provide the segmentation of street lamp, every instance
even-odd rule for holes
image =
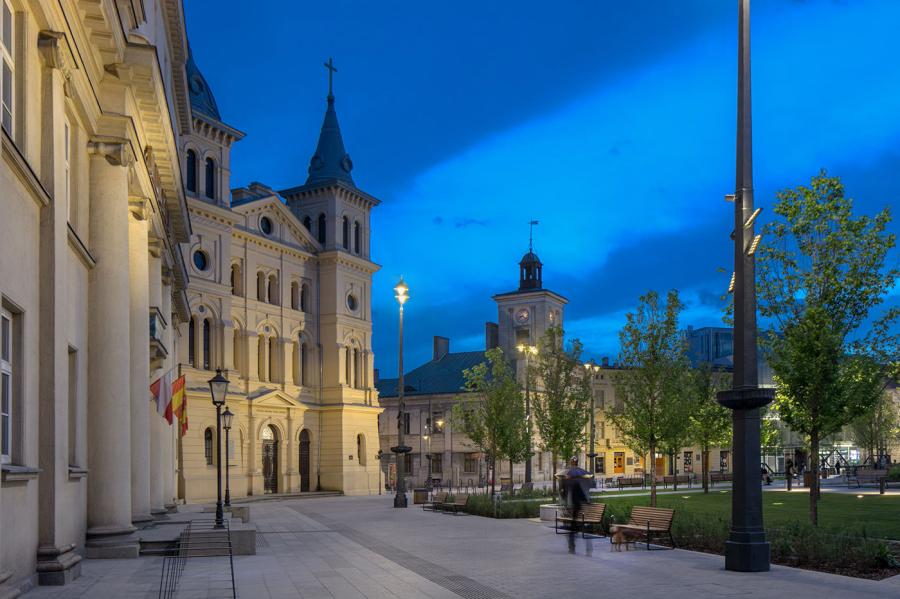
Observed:
[[[403,317],[404,305],[409,298],[409,288],[400,276],[400,280],[394,288],[396,298],[399,304],[398,373],[398,444],[390,449],[397,457],[397,482],[394,503],[394,508],[407,508],[407,500],[405,492],[404,471],[404,456],[412,450],[404,444],[404,412],[405,408],[404,399],[403,352]]]
[[[595,407],[595,399],[593,385],[591,385],[590,427],[590,452],[587,454],[590,460],[590,470],[592,477],[596,472],[596,446]],[[592,360],[584,364],[587,375],[594,379],[602,368]]]
[[[229,380],[222,375],[221,369],[217,369],[214,377],[208,381],[212,398],[212,402],[216,409],[216,423],[217,427],[216,444],[217,457],[216,461],[217,469],[217,498],[215,518],[215,523],[214,527],[218,529],[224,528],[224,520],[222,496],[221,441],[222,424],[221,419],[221,409],[225,402]]]
[[[224,506],[230,509],[231,505],[230,498],[229,469],[230,465],[229,454],[230,441],[229,436],[232,425],[233,414],[227,406],[223,414],[222,413],[223,426],[225,433],[226,444],[225,473],[225,493]]]
[[[750,0],[739,0],[738,99],[736,166],[736,191],[732,199],[735,205],[734,222],[734,271],[732,287],[734,301],[733,388],[718,393],[717,402],[733,411],[733,449],[734,453],[732,507],[732,523],[725,549],[725,566],[727,570],[749,572],[769,571],[770,567],[770,547],[763,528],[761,479],[759,473],[761,459],[760,436],[760,408],[774,400],[774,389],[758,387],[756,306],[753,222],[758,214],[753,205],[751,91],[750,81]]]
[[[519,344],[516,349],[524,356],[525,362],[525,413],[526,422],[528,427],[526,459],[525,466],[525,483],[532,483],[532,444],[532,435],[530,403],[530,380],[529,357],[538,354],[538,346]],[[512,479],[512,472],[510,472],[511,477]]]

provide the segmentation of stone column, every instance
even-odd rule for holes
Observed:
[[[91,431],[88,446],[88,536],[118,535],[132,532],[131,474],[131,422],[129,280],[129,233],[128,170],[134,159],[128,140],[96,141],[90,144],[90,247],[98,262],[89,276],[89,317],[88,412]],[[107,545],[97,546],[94,552],[88,546],[88,556],[137,557],[137,543],[123,551],[110,552]]]
[[[132,198],[129,203],[130,210],[128,247],[129,275],[130,349],[131,447],[131,486],[132,522],[139,523],[151,520],[150,505],[151,471],[150,462],[149,373],[149,293],[148,232],[146,198]]]
[[[286,384],[290,383],[297,384],[297,381],[293,379],[295,370],[294,365],[294,347],[292,342],[286,338],[282,338],[280,341],[283,356],[281,371],[282,375],[281,384],[283,390]]]
[[[247,471],[247,495],[255,495],[256,482],[260,477],[260,469],[257,464],[256,421],[253,411],[253,406],[248,401],[248,433],[247,438],[248,448]]]
[[[170,475],[173,471],[173,465],[168,465],[163,461],[164,449],[168,439],[168,424],[158,412],[155,402],[148,401],[149,449],[150,513],[155,517],[165,513],[166,498],[165,494],[166,469]],[[162,297],[162,269],[161,256],[163,249],[163,242],[159,239],[152,239],[149,244],[149,309],[158,311],[167,322],[165,329],[161,329],[161,324],[157,324],[157,334],[170,353],[174,349],[166,340],[171,323],[171,315],[164,312]],[[154,381],[166,374],[170,368],[168,359],[156,362],[160,365],[154,370],[150,378]]]
[[[299,459],[299,455],[295,456],[296,451],[294,442],[295,432],[293,413],[293,409],[288,408],[286,416],[286,434],[283,443],[284,449],[283,451],[285,468],[284,473],[285,487],[284,492],[290,493],[298,490],[297,482],[299,478],[298,468],[294,465],[295,459]]]

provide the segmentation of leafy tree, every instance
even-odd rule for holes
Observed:
[[[773,409],[767,408],[760,414],[760,442],[761,448],[765,451],[774,451],[780,448],[782,444],[782,434],[777,418],[767,416],[771,412],[775,412]]]
[[[873,217],[853,217],[851,200],[845,197],[843,183],[822,171],[809,185],[778,192],[774,212],[779,218],[763,228],[767,240],[758,253],[758,293],[760,314],[783,332],[782,336],[770,331],[763,337],[770,350],[770,362],[778,381],[775,407],[785,424],[809,438],[811,472],[818,473],[820,441],[869,410],[878,397],[873,391],[884,378],[886,368],[897,361],[898,334],[895,325],[900,309],[876,310],[894,285],[900,272],[896,267],[887,267],[887,256],[895,245],[895,236],[885,231],[891,219],[888,207]],[[810,490],[810,520],[816,525],[819,481],[815,475]]]
[[[466,390],[474,394],[477,399],[469,399],[457,402],[453,409],[454,421],[462,424],[462,430],[474,444],[487,456],[492,468],[491,493],[495,490],[497,466],[502,459],[512,456],[517,459],[520,455],[518,447],[524,443],[522,439],[526,434],[524,401],[511,368],[500,349],[495,348],[486,352],[487,361],[464,371]]]
[[[730,387],[730,375],[713,369],[708,363],[702,363],[691,372],[688,379],[688,394],[691,399],[692,407],[689,418],[692,440],[701,448],[701,462],[702,484],[705,493],[709,493],[709,457],[711,448],[715,446],[727,446],[731,443],[732,425],[732,414],[730,410],[720,405],[716,400],[718,392]]]
[[[851,423],[850,430],[852,437],[857,444],[865,450],[869,459],[875,460],[877,456],[887,454],[890,447],[900,439],[900,411],[896,402],[889,392],[882,391],[879,398],[871,409]]]
[[[688,423],[684,410],[684,383],[687,370],[684,340],[678,328],[678,315],[683,308],[676,290],[668,292],[665,305],[661,304],[658,293],[652,290],[640,297],[639,304],[635,312],[627,314],[625,327],[619,332],[620,346],[619,362],[621,369],[612,380],[618,397],[623,400],[609,413],[609,417],[631,448],[645,450],[649,454],[651,487],[650,506],[656,506],[655,452],[666,444],[666,438],[680,425],[686,428]]]
[[[585,429],[588,419],[592,396],[589,377],[584,376],[583,369],[579,367],[582,350],[582,343],[577,338],[570,342],[568,350],[563,345],[564,331],[559,327],[551,327],[545,333],[538,345],[539,349],[537,357],[530,362],[533,371],[529,373],[538,383],[538,392],[532,394],[532,404],[535,426],[539,436],[542,450],[551,452],[554,469],[560,460],[572,458],[585,443]],[[555,492],[557,480],[554,475],[552,483]]]

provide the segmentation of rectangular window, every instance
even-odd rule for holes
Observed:
[[[77,445],[78,391],[77,350],[70,347],[68,353],[68,463],[73,466],[78,465],[77,452]]]
[[[410,423],[411,425],[411,415],[408,411],[403,413],[403,418],[404,434],[409,436],[411,428]]]
[[[443,433],[444,425],[445,424],[443,416],[443,412],[437,411],[432,413],[432,421],[433,431],[435,434],[439,434]]]
[[[477,456],[473,453],[467,453],[464,457],[464,473],[474,473],[477,471],[478,463]]]
[[[684,473],[693,473],[693,453],[690,451],[685,451],[683,457],[683,469],[682,467]]]
[[[605,409],[605,390],[601,388],[598,392],[596,407],[601,410]]]
[[[5,0],[0,0],[2,4],[2,12],[0,12],[0,29],[2,33],[0,37],[0,59],[2,74],[0,78],[0,123],[11,137],[13,133],[13,119],[14,75],[13,44],[14,38],[12,6]]]
[[[0,458],[4,464],[11,462],[12,434],[13,381],[12,356],[12,315],[4,309],[0,314],[0,359]]]
[[[595,473],[601,474],[605,473],[605,454],[601,453],[595,456]]]
[[[729,471],[729,451],[725,450],[720,450],[720,471],[725,472]]]
[[[75,207],[71,195],[71,178],[70,159],[71,137],[71,129],[68,120],[64,120],[63,125],[64,130],[63,153],[63,168],[64,172],[63,193],[63,197],[67,210],[67,216],[69,223],[74,226],[75,222]]]
[[[443,473],[442,459],[443,455],[440,453],[433,453],[431,461],[431,468],[432,474],[439,473]]]

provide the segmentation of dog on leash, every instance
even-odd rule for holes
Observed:
[[[612,531],[610,539],[611,546],[611,550],[621,551],[624,544],[626,551],[628,551],[630,546],[635,546],[636,541],[641,538],[641,533],[638,531],[622,528],[617,528]]]

